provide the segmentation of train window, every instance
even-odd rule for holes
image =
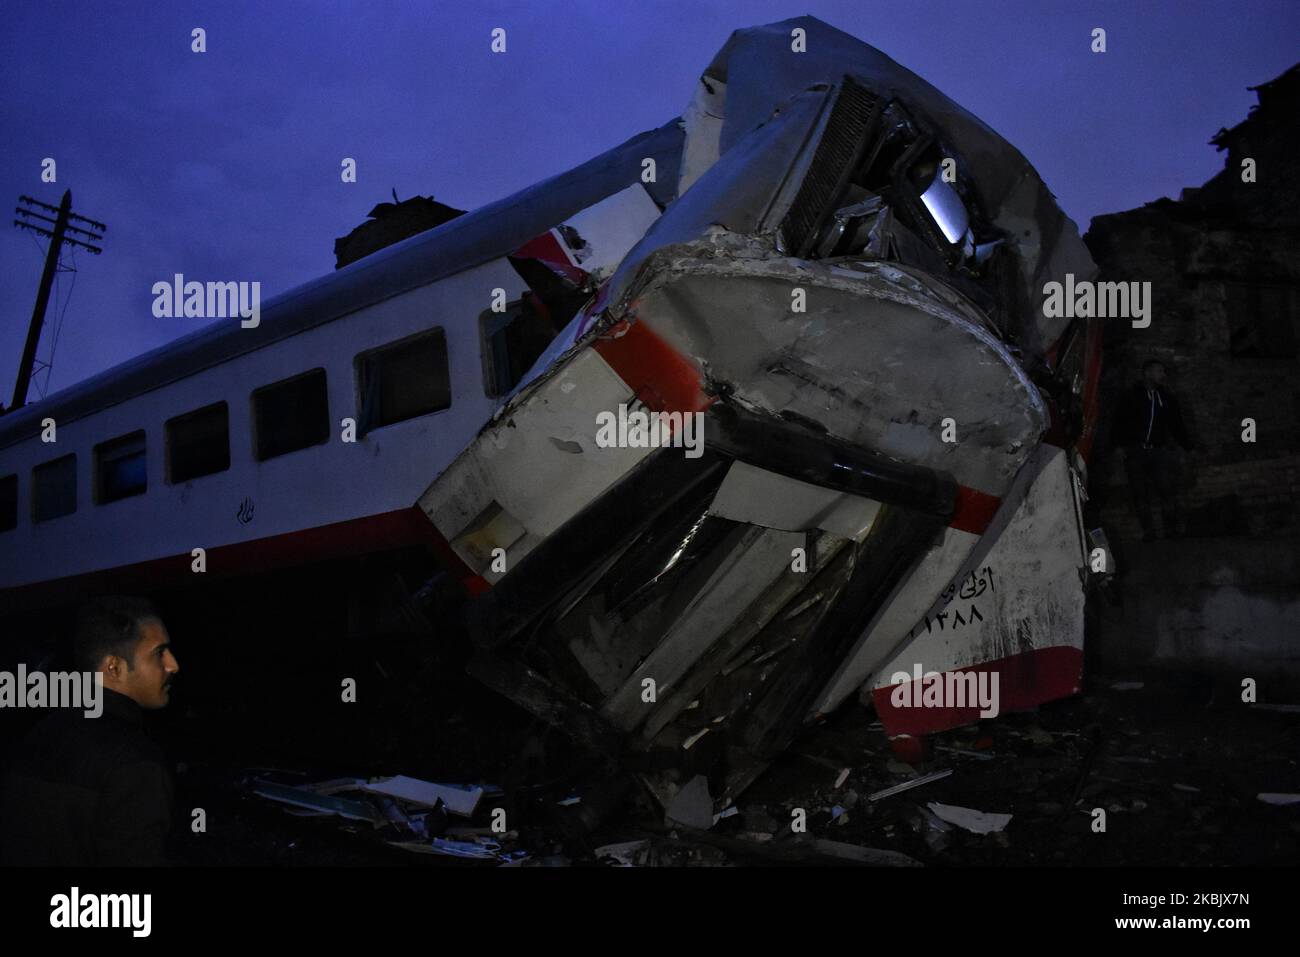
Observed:
[[[257,389],[252,394],[255,452],[257,460],[261,461],[326,442],[330,431],[325,370],[318,368],[295,377]]]
[[[167,467],[168,481],[172,483],[186,482],[199,477],[224,471],[230,466],[228,407],[224,400],[166,421]]]
[[[98,503],[103,504],[144,493],[147,488],[145,434],[142,429],[127,435],[97,445],[94,450],[95,460],[95,498]]]
[[[487,394],[496,397],[509,393],[542,354],[558,332],[548,309],[534,297],[530,296],[508,304],[505,312],[484,311],[479,319],[482,333],[485,382]]]
[[[445,332],[440,328],[356,356],[356,369],[360,406],[359,422],[362,433],[391,424],[449,408],[451,404],[450,372]]]
[[[17,524],[17,474],[0,478],[0,531],[7,531],[15,528]]]
[[[33,470],[33,518],[37,523],[72,513],[76,511],[76,457],[75,453],[36,466]]]

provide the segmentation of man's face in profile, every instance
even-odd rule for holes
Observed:
[[[1162,385],[1165,379],[1165,370],[1163,366],[1158,363],[1147,368],[1145,372],[1145,377],[1149,386],[1157,386]]]
[[[128,669],[123,661],[114,672],[106,673],[105,686],[128,696],[144,709],[161,709],[169,703],[170,686],[174,676],[179,670],[179,665],[171,651],[169,634],[162,622],[156,619],[146,619],[139,624],[140,638],[135,646],[132,668]]]

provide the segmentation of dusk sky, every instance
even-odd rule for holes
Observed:
[[[422,194],[470,210],[558,173],[682,113],[703,70],[734,29],[809,13],[877,47],[976,114],[1026,154],[1082,233],[1094,215],[1127,209],[1205,181],[1223,165],[1208,138],[1245,118],[1256,97],[1246,87],[1270,80],[1297,61],[1300,10],[1297,0],[1064,2],[1034,0],[669,2],[665,0],[483,3],[383,2],[58,3],[9,0],[0,37],[0,184],[11,207],[22,193],[54,205],[70,187],[76,212],[108,224],[102,257],[76,252],[77,280],[69,300],[69,275],[56,287],[38,357],[49,359],[54,326],[63,318],[52,374],[35,376],[30,401],[197,329],[205,320],[153,317],[151,286],[180,272],[189,280],[260,280],[264,300],[333,269],[332,241],[362,222],[376,202]],[[0,401],[9,401],[41,271],[45,239],[7,226],[0,244]],[[357,159],[358,183],[340,182],[342,158]],[[1107,30],[1107,53],[1090,52],[1092,28]],[[492,54],[490,32],[507,29],[507,53]],[[207,53],[191,53],[191,30],[206,29]],[[57,184],[40,182],[45,157],[57,160]]]

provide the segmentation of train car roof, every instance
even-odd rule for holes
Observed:
[[[643,158],[654,157],[657,168],[667,173],[645,187],[662,207],[672,200],[684,134],[678,118],[660,127],[640,134],[574,168],[379,251],[345,267],[276,296],[264,305],[258,327],[245,329],[235,320],[215,322],[47,397],[0,416],[0,450],[38,434],[40,421],[49,416],[62,424],[172,383],[202,370],[426,284],[501,257],[595,203],[641,180]]]

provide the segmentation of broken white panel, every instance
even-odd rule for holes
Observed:
[[[673,623],[665,637],[600,709],[602,717],[623,731],[631,731],[648,719],[650,713],[641,697],[645,678],[653,679],[661,699],[682,680],[705,652],[757,601],[769,590],[789,565],[792,549],[804,543],[803,535],[758,527],[746,529],[743,540],[721,560],[706,584]]]
[[[683,123],[685,135],[677,191],[679,197],[716,162],[720,155],[720,142],[725,113],[726,83],[703,75],[692,99],[683,116]]]
[[[846,539],[861,540],[879,513],[880,502],[831,490],[736,461],[731,466],[709,509],[709,514],[739,522],[789,531],[802,531],[819,528]]]
[[[1063,449],[1045,444],[1035,453],[1047,461],[1006,528],[979,563],[979,568],[957,581],[947,602],[927,621],[923,617],[902,629],[904,637],[910,629],[915,635],[889,661],[883,662],[870,684],[876,689],[890,686],[895,672],[912,673],[918,663],[926,671],[945,672],[1054,647],[1082,648],[1084,591],[1080,573],[1081,561],[1070,474]]]
[[[604,448],[596,445],[598,412],[617,414],[618,406],[634,401],[631,390],[594,349],[577,351],[563,366],[489,426],[422,495],[418,504],[470,568],[495,584],[533,548],[627,474],[654,448]],[[494,547],[505,548],[507,572],[497,571],[484,557]]]
[[[965,807],[948,805],[930,801],[927,806],[934,814],[942,820],[976,834],[986,834],[1002,831],[1014,816],[1009,813],[995,813],[983,812]]]
[[[641,240],[650,227],[660,215],[660,210],[642,184],[638,182],[571,216],[564,224],[573,228],[588,245],[590,252],[579,261],[581,266],[598,284],[611,275],[630,249]]]
[[[683,701],[702,692],[717,674],[718,661],[725,659],[719,675],[725,676],[748,664],[756,664],[786,649],[779,645],[764,653],[751,646],[751,640],[772,622],[806,586],[806,582],[814,579],[834,561],[848,541],[828,534],[822,537],[810,558],[810,564],[806,574],[790,571],[788,563],[777,580],[767,587],[758,600],[750,604],[724,633],[714,640],[705,654],[711,658],[718,652],[723,657],[705,667],[697,663],[665,697],[661,697],[644,725],[642,733],[645,740],[653,739],[683,712],[699,707],[698,698],[682,707]],[[823,600],[824,595],[819,591],[798,605],[795,610],[800,612]],[[713,719],[713,724],[722,724],[728,716],[723,715]],[[787,612],[784,620],[791,620],[796,614]]]
[[[256,780],[251,787],[252,792],[269,800],[307,810],[310,816],[321,814],[337,815],[345,818],[369,822],[377,826],[383,823],[378,811],[366,801],[343,798],[335,795],[319,794],[308,789],[261,780]]]
[[[361,785],[360,790],[382,794],[423,806],[434,807],[440,800],[450,813],[468,817],[473,814],[484,792],[483,787],[439,784],[399,775]]]
[[[866,630],[819,698],[815,713],[829,713],[864,683],[878,667],[883,656],[890,655],[966,561],[980,536],[949,527],[945,530],[941,544],[924,555],[920,563],[893,591],[876,617]]]

